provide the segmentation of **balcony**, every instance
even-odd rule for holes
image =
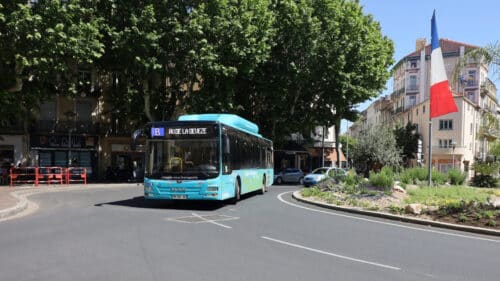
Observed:
[[[30,132],[37,133],[45,133],[49,132],[56,133],[67,133],[72,128],[74,134],[99,134],[99,127],[100,127],[98,123],[94,123],[90,121],[67,121],[41,120],[37,120],[33,125]]]
[[[494,84],[488,79],[487,78],[481,86],[481,94],[496,97],[496,94],[497,90]]]

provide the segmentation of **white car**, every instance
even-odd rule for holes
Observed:
[[[329,176],[331,177],[338,176],[342,176],[346,174],[345,170],[339,168],[333,167],[321,167],[314,170],[309,174],[306,175],[303,182],[305,187],[308,187],[314,185],[323,180]]]

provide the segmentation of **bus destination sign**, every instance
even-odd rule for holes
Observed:
[[[198,126],[194,127],[151,127],[151,137],[154,138],[176,138],[174,139],[187,137],[194,138],[204,138],[216,136],[216,130],[214,130],[213,126]]]

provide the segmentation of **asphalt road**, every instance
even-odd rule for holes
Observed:
[[[475,280],[500,280],[500,242],[498,238],[414,225],[332,211],[298,203],[291,198],[291,194],[298,186],[274,186],[264,195],[247,196],[236,205],[199,202],[144,202],[141,186],[42,193],[28,197],[41,207],[33,214],[0,223],[0,280],[231,280]]]

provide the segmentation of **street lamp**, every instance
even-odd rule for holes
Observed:
[[[346,132],[346,170],[349,170],[349,122],[347,119]]]
[[[452,166],[454,170],[455,168],[455,157],[454,153],[456,145],[456,142],[454,141],[451,142],[452,152]]]
[[[68,111],[64,113],[68,121],[68,167],[70,167],[72,163],[72,159],[71,150],[72,147],[71,134],[74,129],[74,124],[70,124],[74,122],[76,115],[76,113],[72,111]]]

